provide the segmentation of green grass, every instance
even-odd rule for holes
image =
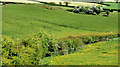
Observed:
[[[65,38],[69,36],[73,36],[92,35],[98,35],[111,33],[111,29],[113,33],[117,33],[118,31],[118,13],[116,12],[114,12],[110,14],[112,16],[108,17],[106,17],[102,15],[106,13],[102,13],[99,15],[92,15],[80,14],[72,13],[56,7],[52,10],[41,7],[42,6],[49,6],[44,4],[36,5],[32,4],[27,5],[21,4],[17,5],[9,4],[11,5],[3,6],[2,11],[3,9],[2,22],[2,31],[3,35],[9,36],[15,38],[24,36],[24,34],[29,34],[33,32],[34,33],[42,31],[46,31],[48,34],[53,35],[54,38]],[[108,42],[101,42],[89,45],[83,46],[88,49],[86,49],[82,51],[79,53],[75,53],[68,55],[58,56],[53,58],[53,65],[55,64],[60,65],[58,64],[62,64],[69,65],[67,64],[75,65],[79,64],[84,65],[93,65],[94,62],[94,65],[103,65],[101,64],[108,65],[113,65],[117,64],[117,40],[112,40]],[[48,58],[44,58],[44,61],[41,63],[44,64],[50,64],[51,59],[49,56]]]
[[[118,65],[118,39],[114,39],[112,40],[111,40],[107,42],[108,41],[104,42],[100,42],[92,44],[90,44],[86,46],[83,47],[87,49],[85,49],[77,53],[69,54],[70,55],[65,55],[53,57],[52,65]],[[50,64],[51,66],[51,58],[47,58],[45,58],[43,62],[44,62],[47,64]],[[46,63],[45,61],[47,59]]]
[[[102,8],[107,9],[116,9],[116,10],[120,9],[119,6],[120,4],[118,3],[105,3],[103,4],[107,4],[111,6],[105,6]]]
[[[49,33],[51,35],[56,38],[62,38],[70,36],[90,35],[92,35],[106,33],[110,33],[111,29],[113,33],[117,33],[118,29],[118,13],[111,13],[111,17],[107,17],[101,16],[104,14],[98,15],[91,15],[79,14],[71,13],[61,9],[57,8],[56,8],[52,10],[47,9],[42,7],[40,7],[44,5],[45,4],[35,5],[23,5],[25,4],[19,5],[13,5],[13,4],[5,6],[1,9],[3,10],[2,21],[2,31],[3,35],[5,35],[16,38],[19,37],[23,36],[24,34],[28,34],[34,32],[40,32],[41,30],[42,29]]]

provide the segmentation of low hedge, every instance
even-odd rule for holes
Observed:
[[[38,65],[40,63],[40,59],[45,58],[43,57],[51,56],[51,52],[55,52],[54,55],[59,55],[71,53],[79,49],[77,48],[83,45],[82,42],[83,41],[79,38],[80,39],[75,38],[77,39],[61,39],[57,40],[53,39],[48,35],[45,33],[37,33],[39,34],[28,35],[24,37],[21,39],[17,39],[15,40],[9,37],[5,36],[2,37],[2,65]]]
[[[26,36],[21,39],[13,39],[9,37],[5,36],[2,37],[2,65],[36,65],[40,64],[40,59],[45,58],[43,57],[51,56],[52,52],[54,52],[54,55],[61,55],[73,53],[73,52],[78,51],[80,50],[81,46],[85,45],[84,44],[97,42],[100,41],[108,40],[120,36],[120,35],[114,34],[105,35],[95,36],[90,36],[76,37],[61,39],[54,39],[50,36],[45,33],[36,33],[38,34],[28,35]]]
[[[82,42],[86,44],[97,42],[102,41],[108,41],[110,39],[117,38],[119,34],[111,34],[107,35],[102,35],[90,36],[78,37],[80,38],[84,41]]]

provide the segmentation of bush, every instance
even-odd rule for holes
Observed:
[[[73,11],[75,13],[79,13],[79,10],[76,6]]]
[[[63,39],[56,39],[56,40],[51,38],[51,36],[50,36],[45,33],[36,33],[38,34],[28,35],[26,36],[21,39],[17,39],[15,40],[9,37],[5,36],[3,36],[2,41],[2,65],[36,65],[40,64],[40,59],[41,59],[47,56],[51,56],[51,53],[54,52],[54,55],[61,55],[68,54],[72,53],[76,51],[79,51],[82,45],[83,46],[84,44],[93,43],[99,41],[106,41],[110,39],[115,38],[119,36],[119,33],[118,35],[116,34],[109,34],[108,36],[108,34],[97,36],[99,35],[93,36],[88,36],[78,37],[74,37],[70,36],[69,38]]]
[[[88,8],[86,8],[85,11],[86,14],[93,14],[94,12],[92,9]]]
[[[41,59],[47,56],[51,56],[51,52],[55,52],[54,55],[61,55],[75,52],[75,50],[76,52],[78,48],[83,45],[82,42],[83,41],[79,38],[65,39],[59,39],[57,40],[53,39],[45,33],[37,33],[39,34],[28,35],[22,38],[23,39],[19,39],[15,40],[10,38],[11,37],[4,36],[2,39],[2,45],[3,43],[2,47],[3,51],[2,52],[3,56],[2,54],[3,57],[2,62],[3,65],[36,65],[40,63],[40,59]]]
[[[76,51],[82,46],[83,46],[83,44],[82,39],[78,38],[72,38],[68,39],[63,39],[59,40],[58,46],[59,44],[59,48],[58,52],[60,52],[60,54],[65,54],[72,53]]]
[[[27,36],[22,39],[14,40],[6,36],[5,35],[2,39],[2,54],[3,58],[2,63],[4,65],[35,65],[39,64],[40,58],[41,58],[45,57],[47,53],[48,53],[50,48],[48,47],[52,46],[51,41],[52,43],[52,39],[44,33],[37,33],[39,34],[29,35]],[[5,62],[8,61],[10,62]]]
[[[93,42],[104,41],[108,41],[110,39],[117,38],[118,36],[118,34],[111,34],[107,35],[101,35],[97,36],[99,35],[93,36],[86,36],[82,37],[82,36],[78,38],[81,38],[84,44],[95,43]]]
[[[94,6],[87,7],[81,6],[75,7],[73,11],[74,13],[85,12],[87,14],[94,14],[94,11],[97,15],[101,14],[99,13],[103,11],[103,8],[101,6],[97,6],[93,5]]]

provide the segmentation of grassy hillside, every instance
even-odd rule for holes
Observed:
[[[16,64],[24,65],[35,64],[33,65],[44,64],[59,65],[63,64],[64,65],[109,65],[117,65],[118,55],[117,51],[118,47],[117,46],[118,42],[119,41],[114,39],[109,41],[95,43],[95,44],[84,45],[84,44],[93,43],[98,41],[107,40],[110,38],[118,37],[114,33],[118,33],[118,12],[111,12],[109,17],[102,16],[106,13],[104,12],[103,12],[99,15],[95,15],[79,14],[71,12],[66,11],[67,8],[59,6],[53,6],[42,4],[8,4],[4,6],[3,5],[2,12],[2,31],[3,37],[2,39],[3,59],[2,61],[3,65],[7,65]],[[58,56],[54,57],[55,58],[50,58],[52,52],[58,52],[58,54],[53,54]],[[62,55],[68,53],[70,55]],[[32,33],[39,33],[34,35]],[[77,50],[77,53],[73,53],[73,51],[76,52]],[[64,50],[67,50],[67,52],[64,52]],[[24,37],[23,38],[24,35],[28,35]],[[51,60],[53,60],[52,64]],[[37,32],[42,32],[40,33]],[[53,37],[50,36],[52,35]],[[87,36],[90,35],[92,36]],[[65,38],[68,37],[70,38]]]
[[[118,39],[113,39],[115,40],[111,40],[107,42],[102,42],[91,44],[84,46],[84,48],[87,48],[77,53],[69,54],[70,55],[57,56],[53,58],[52,65],[118,65]],[[43,62],[47,64],[51,64],[51,60],[48,61],[48,59],[51,59],[49,58],[45,58]],[[45,62],[46,59],[47,61]]]
[[[70,36],[90,35],[93,35],[98,34],[98,35],[102,33],[110,33],[112,29],[113,34],[114,33],[117,33],[118,29],[118,13],[111,13],[111,17],[106,17],[102,16],[104,13],[100,15],[91,15],[77,14],[68,12],[62,9],[55,7],[51,7],[53,8],[52,10],[48,9],[45,8],[46,5],[43,4],[39,5],[24,5],[26,4],[20,5],[11,5],[13,4],[5,6],[1,9],[3,10],[2,21],[3,21],[2,24],[3,35],[5,35],[13,37],[19,37],[24,35],[22,34],[28,34],[33,32],[37,32],[42,31],[39,29],[43,29],[44,30],[55,37],[56,38],[62,38]]]
[[[119,6],[120,4],[118,3],[103,3],[108,5],[110,6],[105,6],[102,8],[107,9],[111,9],[120,10]]]

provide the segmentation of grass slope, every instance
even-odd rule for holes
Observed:
[[[32,32],[37,32],[42,31],[39,29],[43,29],[56,38],[67,37],[73,35],[73,36],[88,35],[92,35],[104,33],[110,33],[111,29],[113,32],[113,33],[117,33],[118,29],[118,14],[116,13],[111,13],[111,17],[106,17],[102,16],[103,14],[97,16],[89,15],[79,14],[71,13],[61,9],[54,7],[56,8],[52,10],[41,7],[41,6],[45,6],[44,4],[36,5],[11,5],[13,4],[5,6],[1,9],[3,10],[2,21],[2,25],[3,35],[5,35],[13,37],[19,37],[24,35],[22,34],[28,34]]]
[[[108,42],[101,42],[93,44],[87,45],[87,49],[85,49],[81,51],[78,53],[68,54],[70,55],[57,56],[53,58],[52,65],[118,65],[118,39],[114,39],[116,40],[112,40]],[[50,59],[49,62],[51,61]],[[48,57],[47,59],[49,59]]]
[[[102,8],[107,9],[114,9],[118,10],[119,9],[120,10],[119,6],[120,4],[120,3],[103,3],[111,6],[105,6]]]

